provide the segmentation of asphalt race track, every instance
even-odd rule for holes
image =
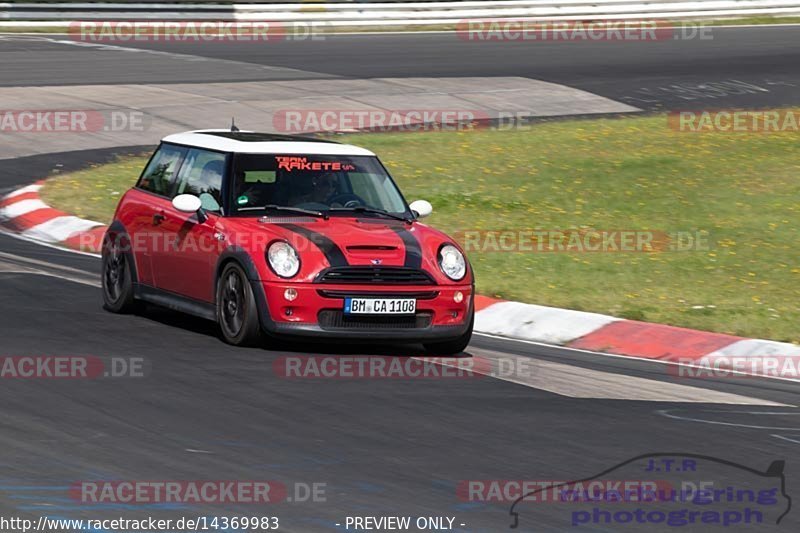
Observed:
[[[147,361],[147,377],[88,381],[9,381],[2,387],[3,478],[0,487],[2,515],[78,517],[220,515],[221,508],[101,505],[85,507],[64,497],[65,488],[82,479],[271,479],[287,483],[325,483],[326,502],[277,504],[257,511],[279,515],[286,531],[331,531],[349,515],[457,516],[470,532],[504,530],[509,523],[507,503],[462,502],[455,494],[460,480],[584,478],[640,453],[675,452],[710,454],[763,470],[774,459],[787,458],[788,494],[793,492],[795,464],[790,460],[799,443],[772,436],[794,437],[796,430],[771,430],[796,426],[794,408],[647,402],[571,398],[499,380],[285,380],[272,373],[272,360],[291,353],[331,353],[316,347],[292,346],[279,350],[235,349],[220,342],[210,324],[152,308],[140,316],[114,316],[102,310],[96,287],[51,276],[3,273],[0,285],[4,353],[141,357]],[[612,373],[624,384],[627,376],[635,376],[663,382],[671,381],[663,365],[593,356],[571,351],[477,337],[470,352],[480,354],[485,348],[552,362]],[[96,282],[99,261],[0,236],[3,252],[78,269]],[[753,380],[713,384],[703,380],[699,387],[791,404],[797,397],[793,385]],[[563,506],[551,505],[536,513],[537,530],[522,511],[522,531],[565,530],[569,524]],[[364,347],[343,348],[332,353],[415,354],[413,346],[395,352]],[[658,412],[670,408],[682,416],[733,423],[723,425],[668,419]],[[222,506],[226,513],[252,513],[251,507]],[[791,513],[784,524],[788,531],[798,520]],[[764,429],[742,427],[737,424],[769,426]],[[770,415],[751,415],[750,411],[768,411]]]
[[[346,516],[455,516],[455,531],[492,532],[508,530],[510,501],[466,501],[458,495],[464,480],[563,480],[587,478],[642,453],[704,454],[764,471],[773,460],[785,460],[786,494],[800,495],[800,469],[793,455],[800,450],[796,383],[755,378],[723,380],[674,378],[666,365],[476,335],[466,357],[504,357],[527,362],[542,379],[525,384],[496,379],[284,379],[272,367],[280,356],[313,354],[418,356],[420,347],[272,345],[259,349],[234,348],[221,342],[213,324],[152,307],[135,316],[112,315],[101,308],[98,258],[47,247],[0,233],[0,355],[91,355],[102,359],[143,358],[145,376],[88,380],[3,380],[0,389],[0,516],[73,518],[268,515],[280,517],[282,532],[344,531]],[[220,81],[228,73],[236,79],[304,79],[335,76],[527,76],[576,86],[615,99],[655,94],[652,108],[697,105],[658,87],[740,80],[769,90],[710,99],[715,106],[794,104],[800,103],[800,27],[723,29],[712,42],[603,43],[591,50],[582,44],[463,43],[447,35],[341,36],[322,43],[280,43],[261,49],[228,43],[191,49],[184,45],[149,45],[162,51],[211,58],[186,62],[181,72],[159,70],[155,55],[57,44],[40,38],[0,40],[0,83],[7,86],[77,83],[95,84]],[[70,485],[85,480],[275,480],[289,486],[291,501],[270,505],[82,504],[67,495]],[[113,158],[114,150],[0,160],[0,192],[30,183],[56,169],[65,170]],[[571,527],[568,506],[527,503],[520,506],[520,531],[635,531],[606,525]],[[759,530],[799,530],[800,512],[792,510],[777,527],[769,522]],[[724,483],[750,487],[754,475],[731,469]],[[322,486],[325,496],[304,502],[302,486]],[[214,70],[218,60],[236,60],[229,73]],[[628,472],[615,478],[641,479],[643,472]],[[649,390],[673,400],[646,399]],[[676,528],[685,531],[707,531],[704,525]],[[154,60],[154,71],[146,72],[146,59]],[[675,531],[664,525],[647,529]]]
[[[253,42],[209,42],[203,43],[137,42],[134,48],[162,53],[162,57],[140,53],[119,53],[111,47],[76,42],[65,37],[52,37],[60,43],[48,42],[37,36],[20,42],[16,36],[0,42],[0,52],[4,59],[0,77],[0,86],[80,84],[153,83],[208,81],[297,80],[330,77],[362,78],[403,77],[522,76],[569,85],[646,109],[794,105],[800,103],[800,26],[756,27],[711,28],[713,39],[670,40],[647,42],[614,42],[465,41],[452,34],[368,35],[325,36],[324,40]],[[164,54],[183,54],[192,59],[177,69],[174,65],[158,65]],[[759,87],[750,91],[724,89],[734,80]]]

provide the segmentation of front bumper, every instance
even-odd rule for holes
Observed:
[[[474,288],[470,285],[438,286],[434,285],[416,286],[377,286],[283,283],[251,281],[258,302],[262,329],[270,335],[291,338],[345,339],[352,342],[381,340],[412,342],[443,341],[461,337],[471,326]],[[345,296],[390,298],[395,297],[408,297],[417,299],[417,315],[412,317],[384,316],[348,317],[343,315],[344,300]],[[289,287],[297,290],[297,296],[292,302],[285,299],[284,294]],[[454,299],[456,292],[461,292],[463,300],[457,303]]]

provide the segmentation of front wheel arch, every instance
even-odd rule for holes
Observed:
[[[261,340],[260,314],[258,300],[253,285],[249,279],[247,272],[238,261],[231,259],[221,263],[221,267],[215,281],[215,312],[218,325],[225,341],[236,346],[254,346],[259,344]],[[230,282],[237,287],[229,289],[221,284]],[[238,322],[238,327],[231,328],[231,322]],[[233,309],[229,310],[228,305],[233,305]],[[224,297],[227,293],[231,297]]]

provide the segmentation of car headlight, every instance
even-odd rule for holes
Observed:
[[[440,268],[445,275],[452,280],[457,281],[463,279],[466,273],[466,261],[463,255],[455,246],[447,244],[441,247],[439,251],[439,255],[438,259]]]
[[[298,255],[294,248],[286,242],[280,241],[276,241],[269,246],[267,253],[268,262],[272,270],[279,276],[285,278],[290,278],[294,276],[298,273],[300,266],[300,260]]]

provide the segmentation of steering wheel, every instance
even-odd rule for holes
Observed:
[[[336,203],[340,204],[343,207],[349,208],[361,206],[366,205],[366,203],[362,198],[357,195],[353,193],[342,193],[333,196],[326,201],[332,205]]]

